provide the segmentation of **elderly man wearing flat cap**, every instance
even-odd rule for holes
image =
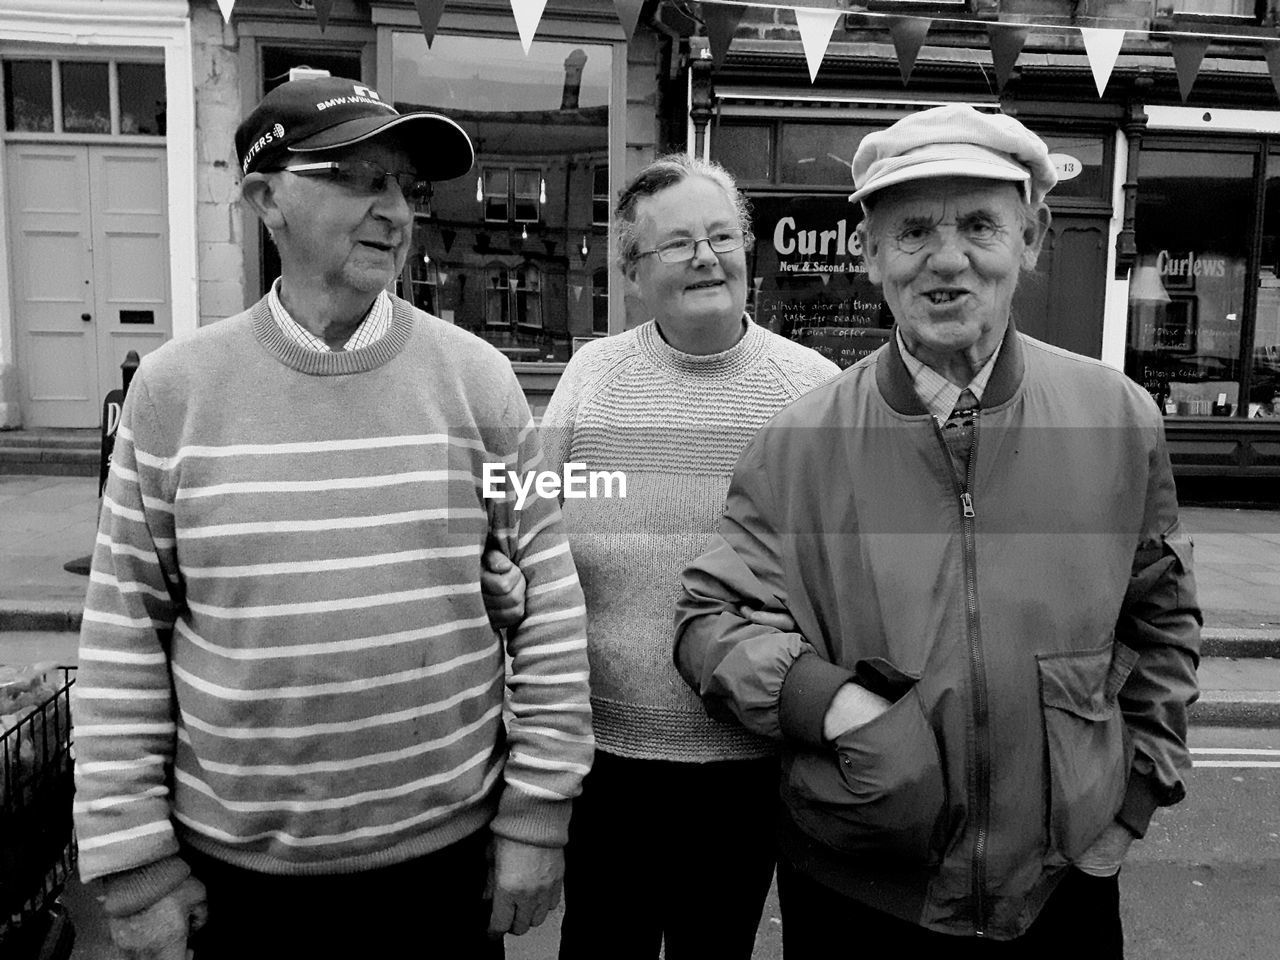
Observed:
[[[912,957],[982,958],[1122,957],[1117,874],[1132,840],[1143,835],[1155,808],[1184,796],[1186,708],[1195,700],[1200,621],[1188,539],[1181,530],[1160,415],[1147,393],[1112,368],[1018,333],[1010,308],[1020,272],[1032,269],[1051,217],[1042,199],[1057,179],[1043,142],[1013,118],[951,105],[914,114],[861,141],[853,165],[866,265],[897,320],[887,346],[786,408],[754,438],[736,468],[719,532],[683,577],[684,595],[677,612],[676,663],[709,707],[782,742],[779,886],[786,957],[795,960],[887,947]],[[795,627],[778,630],[746,618],[747,610],[786,612]]]
[[[582,597],[553,499],[531,497],[520,510],[481,495],[484,463],[524,472],[542,458],[529,410],[508,362],[489,345],[385,292],[405,264],[415,201],[435,181],[464,175],[474,162],[470,140],[452,120],[430,113],[399,114],[372,90],[349,80],[323,78],[287,82],[267,95],[236,132],[243,196],[279,248],[283,274],[267,296],[247,310],[145,357],[125,405],[106,492],[83,623],[74,709],[77,756],[76,820],[82,877],[99,878],[113,939],[128,957],[157,960],[311,957],[502,957],[502,936],[539,924],[558,900],[570,805],[593,756]],[[488,542],[524,569],[526,616],[502,639],[492,626],[481,584],[481,555]]]

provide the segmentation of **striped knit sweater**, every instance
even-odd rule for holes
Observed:
[[[579,461],[591,470],[623,471],[627,479],[625,499],[567,499],[562,509],[587,602],[593,724],[599,749],[625,757],[699,762],[767,756],[775,747],[737,724],[708,717],[700,700],[678,675],[672,660],[674,603],[680,595],[679,572],[702,552],[723,510],[731,473],[741,451],[759,427],[783,406],[838,373],[836,364],[749,321],[744,337],[726,352],[705,356],[687,355],[668,346],[652,321],[625,333],[586,345],[570,361],[542,421],[543,444],[552,465]]]
[[[554,501],[532,497],[518,513],[513,502],[482,498],[483,463],[501,461],[517,472],[543,467],[538,438],[509,362],[484,342],[397,299],[388,334],[369,346],[338,354],[309,351],[285,337],[262,300],[252,310],[165,346],[144,359],[127,397],[103,506],[83,624],[74,702],[77,790],[74,812],[85,879],[170,861],[181,840],[209,855],[250,870],[291,875],[350,872],[392,864],[439,849],[490,823],[498,835],[544,847],[564,844],[569,810],[592,755],[582,597]],[[528,578],[527,617],[503,645],[489,625],[479,585],[480,555],[491,533]]]

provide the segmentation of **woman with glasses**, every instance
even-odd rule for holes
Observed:
[[[626,478],[625,497],[567,499],[563,514],[586,598],[596,760],[574,809],[566,855],[566,913],[562,926],[560,959],[657,960],[664,941],[666,960],[748,960],[774,867],[773,827],[777,766],[773,745],[733,724],[709,717],[672,663],[672,620],[681,569],[702,551],[721,514],[733,465],[752,434],[779,409],[839,371],[832,362],[755,324],[745,312],[750,229],[746,204],[729,173],[718,165],[673,154],[650,163],[621,193],[615,217],[620,265],[632,303],[650,319],[625,333],[589,343],[572,357],[543,419],[543,442],[553,469],[579,462],[588,470],[620,471]]]

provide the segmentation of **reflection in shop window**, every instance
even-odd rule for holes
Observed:
[[[545,202],[545,185],[539,170],[517,169],[514,176],[513,198],[514,220],[524,223],[535,223],[540,220],[541,203]]]
[[[1135,222],[1139,256],[1130,276],[1126,373],[1147,388],[1166,414],[1184,416],[1232,416],[1240,405],[1240,341],[1243,325],[1250,230],[1241,226],[1253,222],[1254,160],[1249,154],[1148,149],[1144,146],[1139,159],[1140,186]]]
[[[514,288],[515,300],[515,313],[519,326],[530,327],[541,329],[543,327],[541,274],[538,268],[531,264],[523,264],[516,269],[517,282]]]
[[[486,298],[486,325],[493,327],[509,327],[509,282],[507,269],[501,265],[491,265],[487,271]]]
[[[613,46],[539,40],[526,55],[518,39],[437,34],[429,52],[420,30],[392,34],[392,97],[400,111],[423,109],[444,113],[465,128],[476,148],[477,164],[469,177],[436,185],[430,215],[417,220],[419,235],[451,239],[432,248],[443,278],[436,291],[451,321],[485,338],[514,361],[568,360],[574,337],[592,336],[598,325],[596,296],[582,296],[608,258],[609,118]],[[406,283],[406,288],[427,295],[427,288]]]
[[[484,219],[491,221],[505,221],[511,219],[509,200],[509,171],[505,169],[485,168],[483,172],[483,187]]]

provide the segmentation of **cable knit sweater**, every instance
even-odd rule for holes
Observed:
[[[652,321],[620,335],[598,340],[582,348],[570,361],[542,421],[544,450],[553,468],[566,462],[583,463],[588,470],[622,471],[626,477],[626,498],[567,499],[562,509],[587,603],[593,722],[598,749],[625,757],[696,762],[766,756],[775,747],[733,723],[712,719],[675,670],[672,659],[672,624],[680,571],[702,551],[722,512],[731,473],[741,450],[762,424],[788,403],[838,373],[838,367],[815,352],[776,335],[748,320],[745,334],[730,350],[707,356],[687,355],[668,346]]]

